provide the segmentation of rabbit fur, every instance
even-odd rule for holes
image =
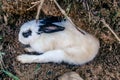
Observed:
[[[17,55],[17,60],[21,62],[22,63],[44,63],[51,62],[58,63],[65,62],[71,64],[80,65],[88,62],[94,59],[98,52],[99,48],[99,43],[98,39],[97,39],[93,36],[86,32],[81,29],[79,31],[69,22],[71,21],[65,20],[60,20],[62,21],[55,19],[57,20],[52,20],[52,18],[47,19],[49,20],[40,20],[36,22],[35,20],[30,21],[23,24],[20,29],[19,36],[19,40],[22,44],[26,45],[30,45],[31,46],[24,49],[28,52],[31,52],[44,53],[40,55],[36,55],[22,54],[18,56]],[[57,27],[61,27],[62,29],[63,30],[59,30],[59,29],[55,31],[56,30],[49,32],[49,28],[49,27],[51,27],[50,29],[57,29]],[[48,27],[48,29],[46,29],[47,32],[44,30],[40,30],[41,26],[43,26],[43,25]],[[23,33],[27,32],[27,31],[31,34],[29,35],[28,33],[27,37],[22,35],[24,34]],[[50,25],[52,26],[49,26]]]

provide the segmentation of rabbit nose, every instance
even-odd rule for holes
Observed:
[[[26,31],[28,32],[24,32],[22,33],[23,37],[27,38],[28,37],[31,35],[32,31],[30,30]]]

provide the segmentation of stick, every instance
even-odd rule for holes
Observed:
[[[31,2],[31,4],[35,4],[40,2],[41,1],[37,1],[35,2]]]
[[[34,4],[34,5],[27,9],[27,11],[33,8],[39,4],[40,4],[40,1],[36,1],[38,2],[33,2],[30,4]]]
[[[119,42],[120,44],[120,39],[116,34],[110,27],[103,18],[102,20],[101,18],[101,21],[112,33]]]
[[[53,0],[57,6],[60,10],[63,15],[75,26],[75,25],[70,18],[71,17],[68,17],[66,13],[60,6],[57,2],[56,0]]]
[[[70,18],[71,17],[68,17],[66,13],[60,6],[57,2],[56,0],[53,0],[57,7],[59,8],[61,12],[70,22],[73,26],[75,26],[76,29],[81,32],[82,31],[83,33],[83,30],[77,27],[76,26],[72,21]],[[52,0],[51,0],[51,1],[52,1]]]
[[[40,0],[41,3],[40,4],[38,7],[36,18],[36,22],[39,18],[40,11],[44,2],[44,0]]]

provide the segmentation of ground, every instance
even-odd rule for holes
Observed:
[[[106,21],[119,37],[120,37],[120,22],[119,24],[120,18],[120,14],[116,17],[111,16],[113,11],[112,12],[113,9],[111,7],[112,4],[108,0],[108,4],[106,1],[106,5],[104,2],[102,2],[103,6],[99,9],[100,8],[96,8],[101,15],[100,17],[95,17],[96,16],[89,17],[88,15],[88,11],[85,10],[83,6],[83,8],[79,7],[76,7],[80,4],[83,5],[79,2],[77,2],[71,5],[74,5],[74,7],[72,7],[70,12],[69,15],[75,24],[84,30],[90,33],[98,38],[100,42],[100,47],[99,52],[95,59],[92,61],[86,64],[80,66],[76,65],[69,65],[65,63],[58,64],[54,63],[36,64],[22,64],[16,60],[16,57],[21,54],[25,53],[25,52],[21,46],[20,42],[18,40],[18,35],[20,27],[23,23],[27,21],[35,18],[36,12],[30,11],[29,13],[29,11],[24,14],[18,14],[12,13],[8,15],[11,15],[9,19],[8,18],[7,23],[6,25],[5,18],[6,17],[0,16],[0,19],[4,19],[2,20],[0,20],[0,36],[2,36],[2,41],[0,38],[0,52],[4,52],[5,53],[4,57],[3,55],[4,69],[8,71],[19,78],[21,80],[57,80],[57,78],[67,72],[74,71],[78,73],[84,80],[119,80],[120,78],[120,44],[117,40],[107,28],[103,26],[103,25],[99,20],[98,18],[103,17]],[[0,80],[13,80],[13,78],[5,74],[4,72],[0,71]],[[43,12],[40,14],[40,18],[42,18],[46,16]],[[60,2],[61,6],[64,5],[63,8],[65,9],[66,5],[65,7],[64,3]],[[118,12],[120,9],[120,4],[118,4]],[[97,3],[96,4],[95,6],[99,7]],[[114,17],[114,21],[112,23],[112,21]],[[90,21],[88,20],[89,18],[90,20]],[[95,18],[94,20],[92,19]],[[98,19],[98,23],[97,21]]]

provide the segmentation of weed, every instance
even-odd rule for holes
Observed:
[[[0,40],[4,39],[2,38],[4,37],[0,36]]]
[[[39,64],[37,64],[35,70],[34,71],[35,73],[40,69],[41,65]]]
[[[14,80],[21,80],[16,76],[14,75],[10,72],[5,69],[5,66],[3,60],[3,56],[6,54],[4,52],[0,52],[0,72],[5,74],[10,77]],[[0,37],[0,39],[1,39],[1,38]]]
[[[14,75],[10,72],[6,70],[1,70],[1,72],[2,72],[10,77],[14,80],[21,80],[16,76]]]

